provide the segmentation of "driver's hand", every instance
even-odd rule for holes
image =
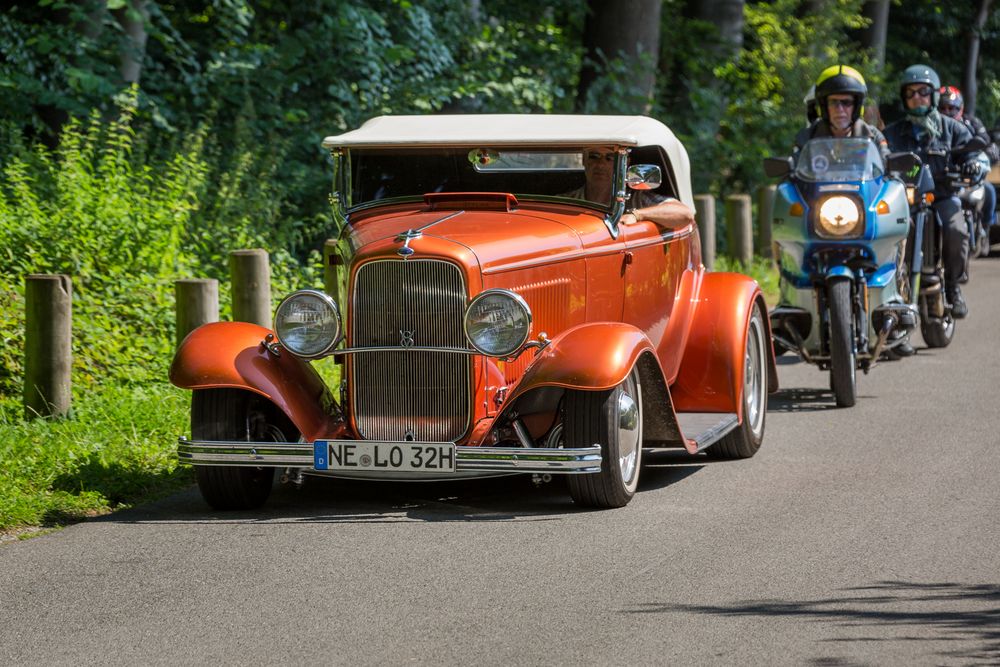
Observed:
[[[620,223],[624,225],[631,225],[636,223],[637,219],[635,215],[630,212],[625,212],[620,219]]]

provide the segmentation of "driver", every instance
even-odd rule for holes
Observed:
[[[632,190],[631,195],[630,209],[621,216],[621,224],[628,225],[647,220],[666,228],[675,228],[693,221],[693,212],[679,200],[661,195],[652,191]],[[584,185],[561,196],[587,200],[596,203],[607,204],[612,200],[613,174],[616,151],[608,147],[592,146],[582,151],[582,160],[586,179]]]
[[[794,154],[811,139],[825,137],[843,138],[850,137],[868,137],[874,142],[884,161],[889,152],[886,139],[876,127],[865,122],[862,117],[864,100],[867,93],[867,87],[863,76],[854,68],[843,65],[834,65],[821,72],[814,86],[815,92],[816,110],[819,117],[796,135]]]

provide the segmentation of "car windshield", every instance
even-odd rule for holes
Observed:
[[[585,147],[564,149],[542,148],[499,148],[485,147],[459,147],[411,149],[354,149],[350,150],[351,172],[351,207],[375,201],[443,192],[494,192],[511,193],[518,197],[549,196],[583,199],[585,176],[583,158]],[[590,203],[608,206],[611,201]],[[606,172],[610,184],[611,168]],[[606,147],[610,155],[612,147]]]
[[[819,138],[807,142],[799,154],[794,175],[801,180],[813,182],[857,182],[878,179],[884,172],[883,161],[873,142],[867,138]]]

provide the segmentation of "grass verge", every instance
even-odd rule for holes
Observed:
[[[32,526],[58,526],[125,507],[174,491],[193,482],[192,469],[179,466],[176,459],[176,438],[188,431],[189,392],[166,385],[132,387],[98,386],[95,390],[74,398],[74,415],[69,419],[24,421],[19,400],[9,399],[0,400],[0,533]]]

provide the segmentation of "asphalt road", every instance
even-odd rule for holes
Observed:
[[[770,400],[765,442],[757,457],[746,461],[720,462],[668,453],[647,457],[637,498],[621,511],[586,512],[575,509],[557,481],[536,491],[526,479],[411,485],[313,481],[300,491],[283,487],[258,515],[209,513],[194,489],[161,502],[0,548],[0,664],[399,664],[631,664],[960,665],[1000,663],[1000,400],[1000,259],[977,260],[966,293],[971,312],[949,348],[881,365],[859,380],[860,402],[852,409],[835,409],[826,374],[800,363],[781,363],[781,391]]]

